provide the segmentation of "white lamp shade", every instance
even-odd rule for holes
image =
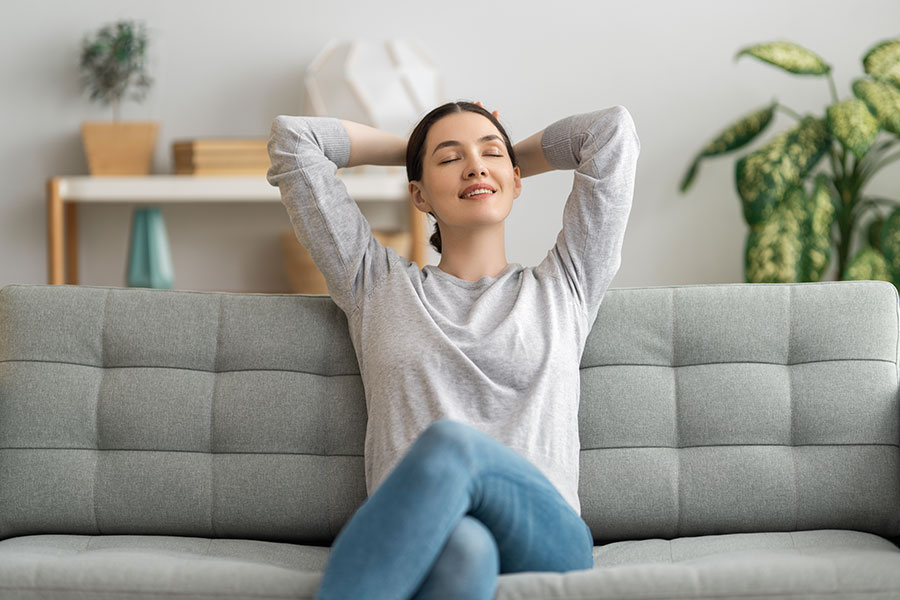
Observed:
[[[391,40],[376,42],[359,40],[347,42],[331,40],[312,62],[305,75],[306,93],[303,114],[315,116],[329,116],[358,122],[403,136],[408,136],[413,126],[430,110],[446,101],[441,77],[432,60],[417,42],[405,40]]]

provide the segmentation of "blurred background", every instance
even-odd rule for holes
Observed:
[[[898,36],[900,5],[896,0],[814,1],[633,0],[628,2],[558,0],[550,4],[499,0],[487,2],[252,0],[81,0],[77,2],[5,2],[2,69],[0,167],[4,190],[0,200],[0,287],[12,283],[48,283],[47,179],[89,173],[79,126],[84,121],[112,119],[112,109],[91,100],[79,84],[79,55],[83,36],[121,18],[143,21],[148,27],[147,68],[154,81],[144,100],[122,102],[120,119],[159,122],[151,173],[175,174],[174,140],[208,137],[266,138],[274,116],[304,113],[305,75],[315,57],[332,41],[411,39],[427,52],[443,82],[444,100],[481,100],[489,111],[497,110],[514,143],[568,115],[615,105],[625,105],[634,119],[642,146],[621,267],[611,287],[744,282],[744,248],[748,231],[735,184],[735,162],[746,150],[705,160],[686,195],[678,192],[683,176],[700,149],[730,124],[776,99],[798,113],[821,117],[832,99],[827,78],[796,76],[750,57],[733,60],[740,48],[785,39],[815,52],[830,64],[839,99],[852,98],[851,83],[864,75],[861,58],[877,42]],[[162,206],[177,289],[290,292],[279,236],[291,224],[280,202],[170,203]],[[555,242],[574,174],[557,171],[526,179],[506,225],[507,259],[527,266],[538,264]],[[134,203],[82,204],[77,211],[79,284],[125,287]],[[870,182],[870,193],[900,200],[900,162],[894,162]],[[757,147],[797,122],[778,111]],[[835,279],[836,259],[822,279]]]

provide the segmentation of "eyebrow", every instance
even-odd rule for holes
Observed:
[[[444,147],[451,146],[459,146],[462,144],[458,141],[454,140],[448,140],[438,144],[433,151],[432,155],[440,149]],[[479,138],[477,141],[482,143],[493,140],[502,141],[502,139],[496,135],[492,134]]]

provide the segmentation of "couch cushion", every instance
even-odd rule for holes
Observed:
[[[866,550],[897,553],[900,559],[900,548],[884,538],[870,533],[848,530],[814,530],[808,531],[731,534],[676,538],[672,540],[652,539],[617,542],[594,547],[595,568],[648,563],[679,563],[719,554],[760,550],[786,550],[800,554],[815,554],[847,549]]]
[[[327,297],[72,286],[8,285],[0,294],[0,538],[44,533],[172,535],[328,545],[366,498],[363,454],[367,417],[364,393],[344,314]],[[584,517],[598,542],[753,532],[839,528],[873,532],[888,537],[900,535],[900,405],[897,398],[899,305],[896,287],[882,280],[785,284],[730,284],[609,289],[581,359],[579,494]]]
[[[363,452],[367,417],[364,392],[345,317],[328,297],[204,292],[82,286],[8,285],[0,294],[0,538],[37,534],[175,535],[214,538],[242,538],[327,545],[366,498]]]
[[[579,488],[583,516],[598,542],[753,532],[837,529],[868,531],[890,538],[900,534],[900,404],[898,400],[900,304],[896,287],[885,281],[841,281],[785,284],[726,284],[610,289],[589,335],[581,363],[580,441],[582,449]]]
[[[900,549],[877,535],[854,531],[826,530],[785,533],[762,533],[621,542],[595,548],[595,569],[565,573],[528,573],[500,575],[496,598],[519,600],[564,598],[658,600],[662,598],[797,598],[797,594],[812,592],[824,595],[840,592],[851,598],[896,598],[900,590]],[[114,593],[116,598],[177,598],[186,599],[239,598],[312,599],[331,550],[327,547],[244,540],[156,536],[34,535],[0,540],[0,597],[11,600],[31,599],[86,600]]]
[[[212,539],[170,536],[127,536],[35,535],[0,540],[0,596],[6,600],[33,598],[94,600],[114,594],[116,599],[139,598],[193,599],[234,598],[308,599],[313,597],[330,551],[327,547],[233,539]]]
[[[679,600],[683,599],[786,600],[829,598],[880,600],[900,599],[900,548],[876,535],[857,531],[819,530],[793,532],[736,534],[617,542],[594,548],[595,569],[565,573],[521,573],[501,576],[496,600],[580,599]]]

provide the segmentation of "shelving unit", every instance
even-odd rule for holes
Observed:
[[[281,202],[280,191],[260,176],[151,175],[147,176],[63,176],[50,178],[47,183],[48,279],[49,284],[78,284],[78,269],[77,208],[80,203],[162,203]],[[408,201],[407,178],[400,172],[378,173],[348,173],[339,169],[336,174],[344,183],[350,196],[357,202],[374,201]],[[422,214],[409,203],[409,229],[413,239],[412,256],[407,257],[421,266],[425,265],[425,222]]]

